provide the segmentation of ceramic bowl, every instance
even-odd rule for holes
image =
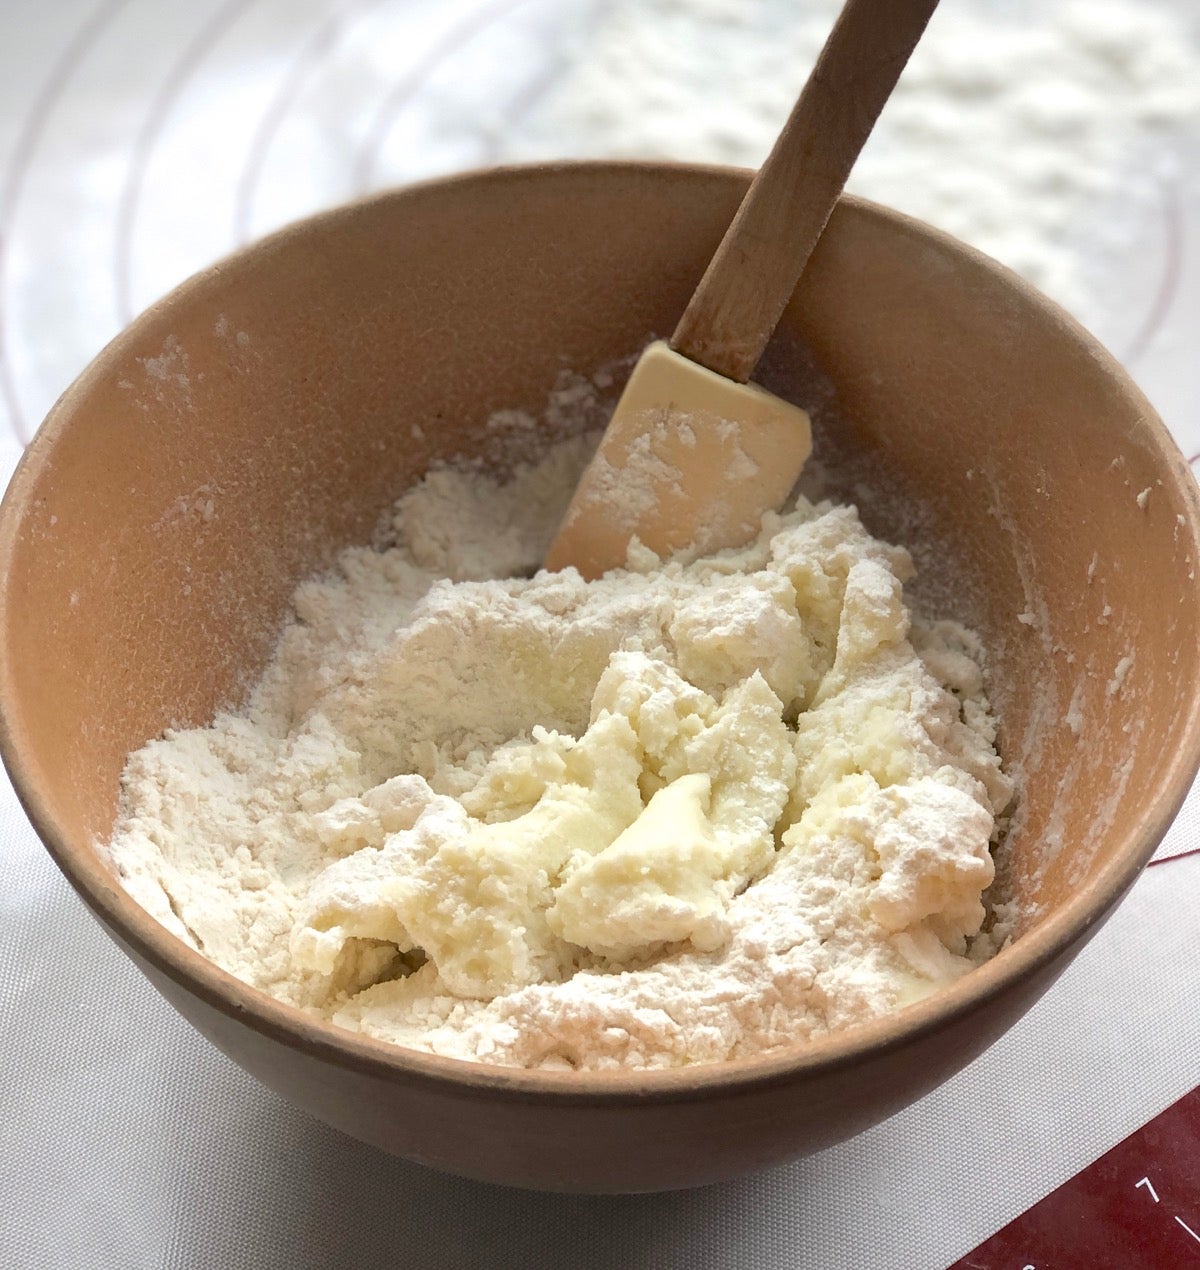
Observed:
[[[1002,753],[1021,786],[1000,859],[1001,889],[1020,909],[1016,939],[992,960],[935,996],[865,1026],[750,1060],[668,1071],[594,1074],[508,1070],[405,1051],[310,1019],[231,978],[167,932],[126,896],[104,856],[127,752],[171,726],[206,723],[218,707],[242,700],[270,653],[296,583],[348,544],[366,541],[388,505],[433,463],[483,451],[488,416],[500,407],[540,407],[564,366],[584,372],[632,356],[651,335],[668,334],[747,185],[745,172],[669,165],[572,164],[481,173],[396,191],[295,225],[189,280],[112,342],[59,401],[26,454],[0,510],[0,748],[20,798],[49,852],[112,937],[174,1006],[231,1058],[296,1106],[364,1141],[444,1170],[522,1186],[587,1191],[651,1190],[711,1182],[823,1148],[893,1114],[977,1057],[1045,992],[1134,882],[1181,804],[1200,759],[1200,523],[1195,485],[1167,431],[1117,364],[1060,310],[999,266],[924,225],[850,197],[838,206],[760,372],[766,384],[813,408],[825,482],[857,500],[872,531],[913,547],[923,574],[918,601],[976,626],[986,643]]]

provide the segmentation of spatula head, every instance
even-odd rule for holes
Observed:
[[[808,413],[752,384],[739,384],[685,358],[660,341],[649,345],[634,369],[596,453],[581,480],[544,564],[553,571],[573,565],[588,579],[624,565],[633,537],[663,557],[685,550],[700,554],[743,545],[758,533],[763,513],[778,508],[790,493],[811,450],[811,428]]]

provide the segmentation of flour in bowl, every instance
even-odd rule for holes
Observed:
[[[949,623],[915,621],[902,598],[912,568],[907,552],[871,538],[853,508],[800,501],[785,514],[766,516],[759,538],[741,550],[664,562],[634,546],[627,568],[586,584],[573,570],[533,575],[587,457],[588,443],[575,438],[501,483],[474,469],[434,471],[397,503],[391,547],[347,550],[335,574],[303,583],[294,596],[295,615],[247,709],[150,743],[129,758],[111,855],[129,892],[178,937],[251,986],[345,1028],[441,1055],[521,1067],[658,1067],[745,1057],[867,1020],[953,981],[996,948],[981,897],[994,878],[990,848],[1012,787],[1000,766],[975,636]]]

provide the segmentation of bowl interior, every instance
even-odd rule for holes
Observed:
[[[207,722],[217,708],[241,700],[269,655],[296,582],[370,534],[392,501],[433,462],[487,451],[489,414],[504,407],[540,408],[564,368],[586,372],[630,358],[650,336],[668,333],[746,186],[743,173],[627,164],[566,167],[504,171],[401,191],[303,223],[190,281],[117,339],[60,401],[16,477],[1,519],[4,754],[49,846],[84,893],[104,889],[124,924],[151,924],[112,885],[100,845],[111,830],[126,753],[170,726]],[[1198,527],[1194,484],[1162,427],[1116,366],[1065,317],[991,262],[904,218],[849,198],[838,208],[760,371],[765,384],[816,410],[819,470],[831,490],[858,501],[871,530],[913,548],[923,575],[917,592],[923,605],[976,626],[987,646],[1002,752],[1021,784],[1003,859],[1003,893],[1017,900],[1025,933],[1068,908],[1078,928],[1132,879],[1181,801],[1197,759],[1200,599],[1194,576]],[[167,949],[172,937],[143,930],[143,940]]]

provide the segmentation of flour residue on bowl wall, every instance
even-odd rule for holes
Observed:
[[[189,355],[177,336],[169,335],[164,339],[161,352],[157,355],[138,359],[143,367],[149,380],[163,389],[172,388],[178,390],[174,397],[189,397],[191,389],[191,372]],[[167,399],[160,390],[156,395],[156,400],[161,404]]]

